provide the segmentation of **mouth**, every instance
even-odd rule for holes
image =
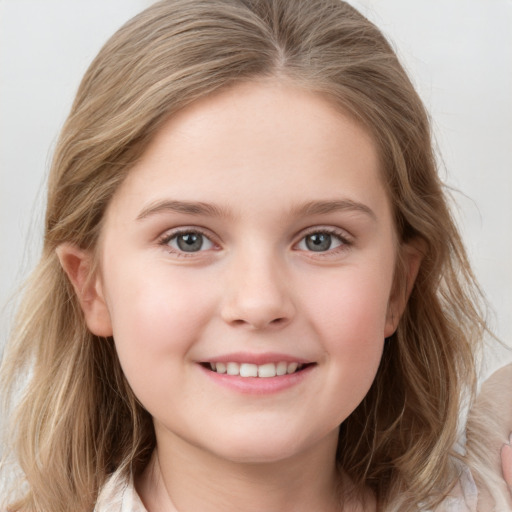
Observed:
[[[203,367],[212,372],[232,376],[259,378],[270,378],[294,374],[302,371],[316,363],[305,363],[280,361],[276,363],[267,363],[259,365],[251,363],[227,362],[206,362],[200,363]]]

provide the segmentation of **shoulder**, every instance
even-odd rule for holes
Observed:
[[[135,489],[131,475],[127,475],[122,471],[117,471],[111,476],[101,490],[95,507],[94,512],[147,512]]]

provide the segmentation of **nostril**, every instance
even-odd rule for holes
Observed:
[[[241,318],[230,320],[230,324],[233,326],[248,326],[257,329],[261,329],[267,327],[281,327],[285,326],[288,321],[287,317],[279,317],[269,321],[264,319],[254,319],[250,320]]]

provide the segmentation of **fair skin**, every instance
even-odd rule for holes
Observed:
[[[339,427],[365,396],[377,372],[385,338],[394,332],[405,304],[405,294],[394,287],[394,272],[398,249],[405,255],[410,290],[420,262],[419,252],[397,241],[390,203],[384,188],[375,144],[367,132],[323,97],[285,83],[271,81],[238,85],[191,105],[167,121],[114,196],[107,211],[98,250],[100,270],[90,282],[86,278],[93,255],[65,243],[57,252],[79,295],[89,329],[98,336],[113,336],[122,368],[136,396],[153,417],[158,446],[148,468],[135,485],[148,511],[339,511],[339,474],[334,459]],[[346,499],[343,510],[362,510],[356,499]],[[374,510],[375,503],[369,494],[364,510]]]

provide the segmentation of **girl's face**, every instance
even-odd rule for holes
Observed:
[[[90,329],[101,335],[113,334],[121,365],[136,396],[153,417],[159,446],[176,444],[233,461],[253,462],[278,461],[316,447],[336,444],[338,428],[365,396],[377,371],[385,338],[393,333],[403,306],[392,290],[397,246],[390,204],[381,180],[376,147],[366,131],[320,96],[288,85],[267,82],[238,85],[193,104],[167,121],[112,200],[107,212],[100,244],[100,268],[88,306],[84,307]]]

